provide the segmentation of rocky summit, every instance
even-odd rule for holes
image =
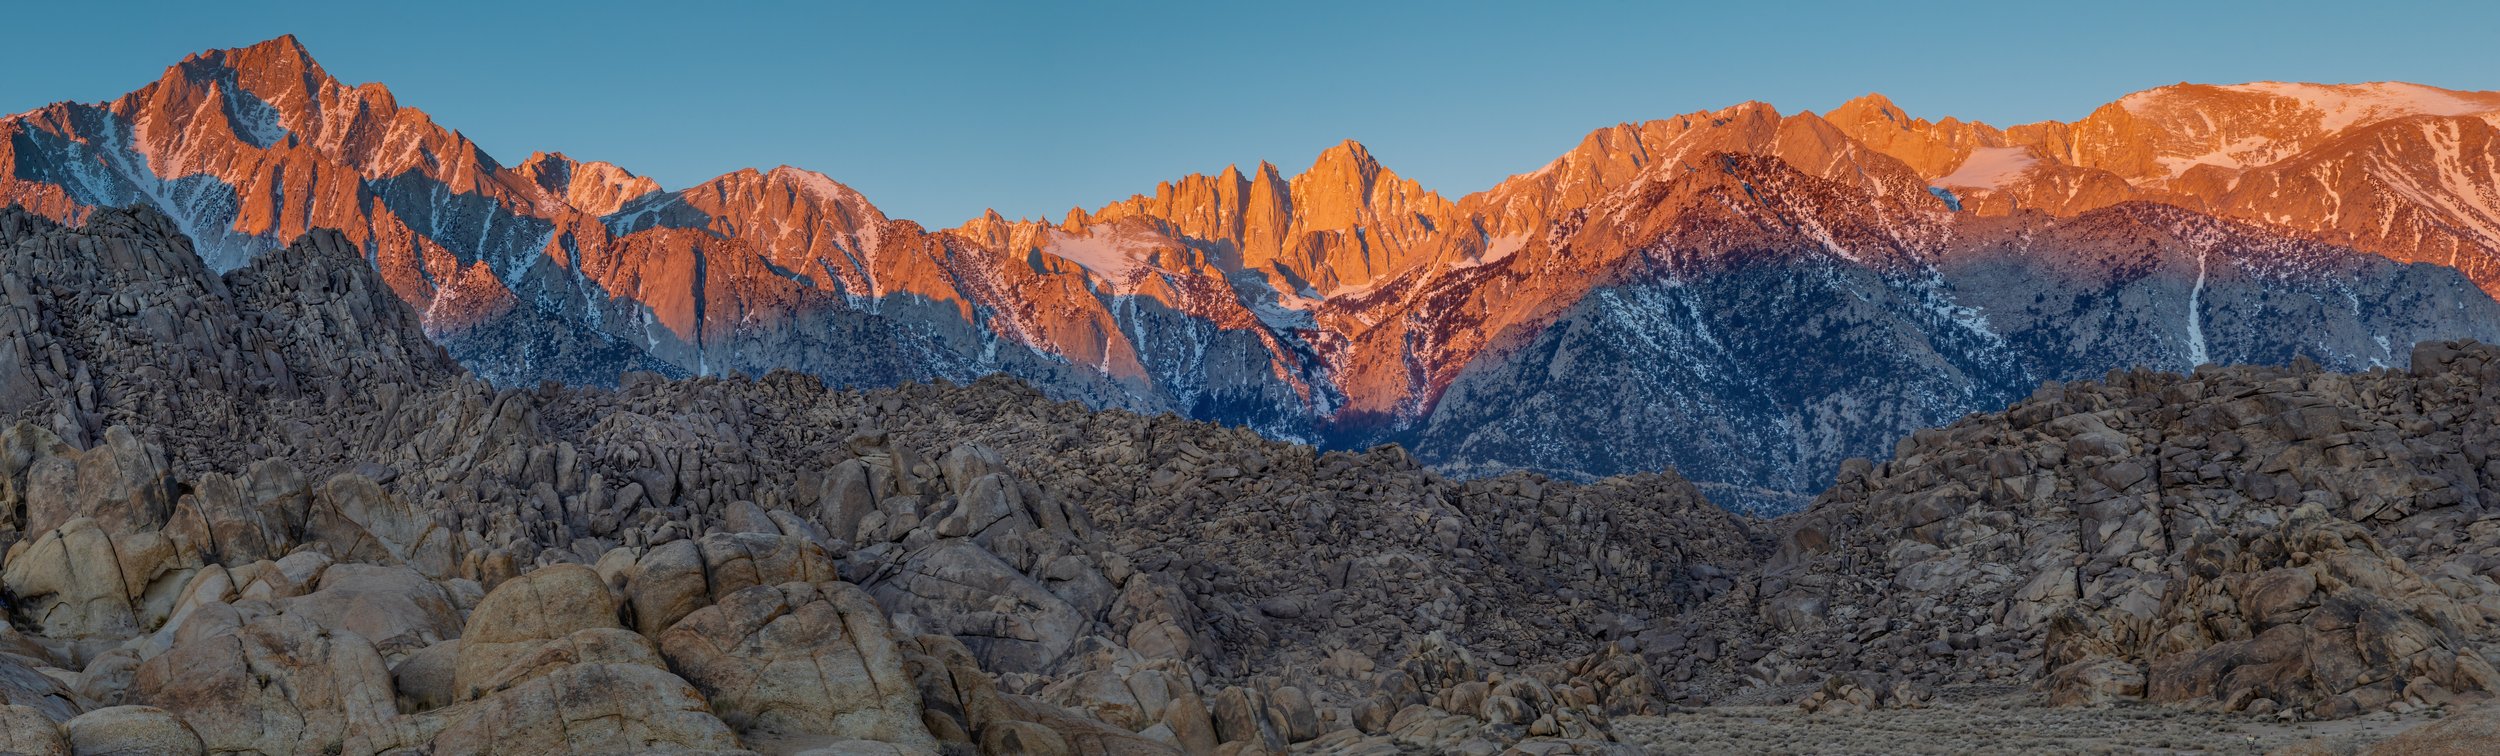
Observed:
[[[1088,407],[1178,414],[1344,451],[1397,442],[1435,470],[1463,477],[1529,471],[1580,481],[1675,467],[1725,507],[1769,515],[1803,508],[1849,457],[1882,458],[1910,433],[2005,407],[2041,381],[2087,379],[2117,368],[2313,362],[2340,372],[2403,366],[2419,340],[2500,340],[2499,95],[2398,83],[2182,85],[2133,94],[2076,121],[2006,126],[1916,118],[1877,94],[1816,114],[1751,103],[1599,129],[1549,163],[1464,195],[1423,187],[1349,139],[1295,171],[1266,161],[1181,177],[1051,219],[901,220],[834,178],[791,166],[739,170],[684,187],[665,187],[622,166],[547,151],[502,161],[380,84],[339,81],[292,36],[191,55],[125,95],[98,103],[58,102],[0,118],[0,202],[72,226],[109,209],[146,205],[166,215],[212,272],[237,271],[320,230],[364,259],[453,359],[496,387],[547,382],[614,387],[627,372],[698,378],[795,370],[848,389],[1004,374]]]
[[[1175,415],[1092,409],[1006,377],[847,390],[794,370],[725,378],[627,374],[613,386],[502,387],[461,368],[347,236],[321,230],[220,273],[172,218],[146,208],[99,210],[74,227],[19,209],[0,212],[0,583],[10,620],[0,638],[0,751],[35,753],[1323,753],[2033,750],[2106,747],[2355,749],[2429,716],[2385,748],[2457,748],[2490,730],[2500,627],[2500,458],[2500,347],[2424,341],[2396,368],[2337,373],[2313,364],[2114,371],[2095,381],[2043,383],[2005,409],[1908,435],[1883,462],[1852,458],[1803,512],[1771,520],[1733,514],[1673,471],[1572,482],[1524,472],[1455,479],[1396,445],[1333,452]],[[2197,223],[2142,210],[2105,223]]]

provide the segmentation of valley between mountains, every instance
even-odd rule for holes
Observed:
[[[193,56],[116,101],[53,104],[0,121],[0,724],[0,751],[34,753],[505,753],[1042,754],[2232,751],[2470,753],[2500,730],[2500,328],[2500,96],[2399,84],[2176,86],[2131,95],[2076,122],[2009,126],[1913,118],[1879,96],[1785,116],[1760,103],[1599,130],[1548,166],[1453,200],[1399,177],[1349,141],[1289,178],[1271,164],[1190,177],[1053,222],[984,217],[942,230],[891,217],[830,178],[784,166],[670,191],[621,167],[540,153],[508,167],[375,84],[342,84],[285,38]]]

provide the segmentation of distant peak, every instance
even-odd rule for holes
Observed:
[[[764,172],[764,176],[769,179],[806,185],[813,188],[840,187],[841,191],[847,191],[847,187],[819,172],[784,164],[774,167]]]
[[[1334,160],[1342,160],[1360,163],[1377,163],[1364,145],[1352,139],[1346,139],[1320,153],[1317,162],[1328,162]]]
[[[535,172],[584,170],[627,179],[638,179],[642,178],[630,170],[618,165],[602,161],[588,161],[576,159],[561,151],[535,151],[517,165],[516,169]]]
[[[1723,115],[1730,116],[1760,114],[1776,117],[1780,114],[1776,107],[1769,103],[1758,100],[1747,100],[1717,111]]]
[[[628,201],[661,191],[657,182],[610,163],[578,160],[562,152],[534,152],[513,169],[517,174],[579,209],[599,215],[613,213]]]
[[[536,170],[543,170],[559,168],[569,168],[579,163],[561,151],[534,151],[518,164],[517,168]]]
[[[276,37],[253,45],[247,49],[262,50],[284,50],[299,58],[310,60],[310,56],[306,47],[301,43],[300,39],[291,33],[286,33]]]
[[[1361,143],[1348,139],[1323,151],[1316,158],[1307,174],[1314,175],[1338,174],[1367,178],[1382,171],[1380,164]]]
[[[1886,96],[1880,93],[1872,92],[1847,101],[1829,111],[1829,115],[1835,119],[1871,120],[1874,116],[1898,122],[1908,122],[1907,114]]]
[[[277,37],[238,47],[212,49],[194,53],[188,58],[195,59],[225,54],[264,56],[273,55],[309,59],[307,49],[294,34],[283,34]]]
[[[857,205],[873,209],[873,205],[858,191],[819,172],[787,165],[778,165],[766,174],[769,179],[786,183],[812,194],[822,200],[838,204]]]
[[[320,72],[321,68],[298,38],[291,33],[243,47],[208,50],[192,54],[184,59],[185,65],[209,62],[237,71],[258,70],[290,73],[299,72]]]

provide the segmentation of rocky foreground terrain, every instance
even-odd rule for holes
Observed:
[[[2308,366],[2116,373],[2100,383],[2050,384],[2009,409],[1913,436],[1884,464],[1851,463],[1806,513],[1770,521],[1731,516],[1671,472],[1567,484],[1522,474],[1460,482],[1426,470],[1398,447],[1325,453],[1233,428],[1056,402],[1008,379],[845,392],[797,374],[681,380],[629,375],[617,388],[496,389],[453,364],[345,238],[322,231],[223,275],[211,272],[169,220],[151,211],[101,211],[79,228],[0,209],[0,422],[0,577],[10,621],[0,640],[0,751],[38,753],[1040,753],[1849,751],[2288,747],[2335,753],[2435,715],[2440,721],[2402,736],[2437,746],[2491,726],[2500,597],[2500,522],[2484,505],[2499,489],[2500,349],[2464,342],[2417,346],[2409,370],[2337,375]],[[1959,741],[1930,732],[1931,720],[1994,730]]]

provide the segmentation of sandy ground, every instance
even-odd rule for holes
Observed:
[[[1618,738],[1658,754],[2260,754],[2313,739],[2327,753],[2348,753],[2447,714],[2440,709],[2405,715],[2381,714],[2329,722],[2299,722],[2147,704],[2126,704],[2100,708],[2056,708],[2047,706],[2043,696],[2028,693],[1956,694],[1949,690],[1927,708],[1880,710],[1866,714],[1805,716],[1793,705],[1717,706],[1654,717],[1627,717],[1614,723]]]

